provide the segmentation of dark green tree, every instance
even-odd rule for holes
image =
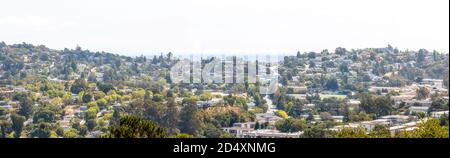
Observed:
[[[106,137],[111,138],[165,138],[164,129],[155,124],[154,122],[137,117],[133,116],[123,116],[120,120],[120,125],[117,127],[111,127],[109,132],[110,133],[106,135]]]
[[[197,133],[201,126],[201,121],[198,115],[198,110],[196,105],[195,102],[189,102],[183,108],[181,113],[180,116],[180,121],[179,125],[181,132],[193,135],[197,135],[199,133]]]
[[[19,138],[23,129],[24,123],[26,118],[23,116],[21,116],[17,114],[12,114],[11,117],[12,124],[12,128],[14,131],[15,132],[14,135],[15,138]]]

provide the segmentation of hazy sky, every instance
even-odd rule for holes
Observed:
[[[105,51],[127,55],[147,54],[171,51],[176,54],[197,53],[209,54],[214,53],[240,54],[245,53],[281,53],[290,54],[299,51],[319,51],[323,49],[331,49],[341,46],[349,48],[385,47],[388,43],[401,49],[416,49],[423,48],[448,52],[449,48],[449,0],[157,0],[1,0],[0,15],[0,41],[4,41],[9,44],[25,42],[35,44],[43,44],[55,49],[74,48],[77,44],[92,51]]]

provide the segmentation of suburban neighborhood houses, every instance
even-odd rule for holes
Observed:
[[[77,47],[73,49],[55,50],[42,46],[34,46],[26,43],[10,45],[0,42],[0,119],[3,138],[33,138],[37,137],[66,138],[83,138],[112,137],[114,129],[121,126],[121,119],[130,116],[150,121],[168,137],[230,138],[316,138],[357,137],[351,134],[359,132],[361,137],[421,137],[413,135],[425,124],[438,122],[436,129],[446,128],[448,138],[448,54],[423,49],[415,51],[409,50],[399,50],[389,45],[385,48],[373,48],[355,49],[337,48],[333,51],[327,50],[320,52],[300,52],[267,62],[267,57],[256,58],[228,57],[201,57],[187,65],[187,80],[181,83],[175,82],[170,69],[183,59],[174,57],[171,52],[150,57],[144,56],[129,57],[103,52],[93,52]],[[219,67],[202,75],[194,70],[202,71],[207,64],[214,61],[219,63]],[[201,82],[207,80],[206,76],[215,77],[217,82]],[[274,85],[273,92],[267,89]],[[226,71],[222,73],[222,65]]]

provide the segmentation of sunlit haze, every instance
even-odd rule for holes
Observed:
[[[323,49],[333,50],[337,47],[355,48],[384,47],[389,44],[400,49],[411,49],[416,50],[421,48],[449,52],[449,0],[443,0],[166,0],[162,1],[150,0],[50,0],[10,0],[1,2],[0,17],[0,40],[9,44],[20,43],[42,44],[54,49],[73,48],[77,45],[92,51],[104,51],[126,55],[147,55],[170,51],[176,54],[292,54],[298,51],[319,51]]]

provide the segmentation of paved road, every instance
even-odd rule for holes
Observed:
[[[264,98],[266,100],[268,107],[268,109],[266,113],[268,113],[275,114],[273,113],[277,110],[275,104],[274,106],[272,101],[268,96],[267,94]]]

